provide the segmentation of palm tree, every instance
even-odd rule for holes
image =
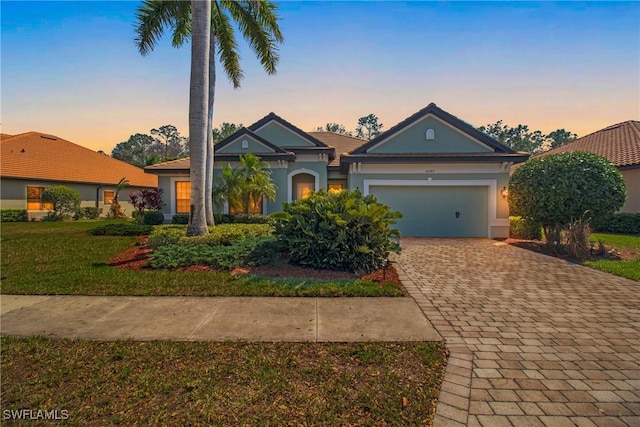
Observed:
[[[277,189],[271,178],[271,171],[267,162],[263,161],[258,157],[250,153],[244,155],[240,155],[240,164],[239,173],[242,178],[243,185],[242,192],[242,203],[246,214],[249,214],[252,206],[257,208],[263,198],[270,200],[275,199]]]
[[[241,189],[243,181],[243,178],[240,174],[240,169],[234,169],[228,164],[223,166],[221,175],[217,179],[213,191],[213,195],[214,205],[222,207],[226,201],[230,208],[239,206],[242,202],[242,198]]]
[[[213,213],[211,196],[213,187],[213,119],[216,75],[215,62],[217,47],[223,68],[235,88],[239,88],[243,75],[239,62],[238,46],[231,20],[235,22],[242,34],[256,54],[267,74],[274,74],[279,59],[278,52],[278,44],[284,40],[279,28],[275,4],[265,0],[238,1],[228,0],[213,0],[211,7],[211,34],[209,70],[209,88],[205,184],[207,224],[213,225]],[[172,29],[172,43],[176,48],[182,45],[191,33],[191,3],[182,1],[146,0],[137,11],[136,44],[141,54],[145,55],[151,52],[167,26]]]
[[[187,236],[202,236],[208,234],[207,223],[205,213],[205,165],[206,160],[208,87],[209,57],[211,9],[210,0],[192,0],[192,40],[189,108],[190,168],[191,194],[189,220],[187,230]]]

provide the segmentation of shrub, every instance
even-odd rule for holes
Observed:
[[[28,218],[27,211],[20,209],[2,209],[0,212],[0,222],[27,222]]]
[[[238,241],[251,237],[262,237],[271,235],[273,232],[273,227],[267,224],[220,224],[209,229],[209,234],[205,236],[183,237],[178,243],[185,245],[196,245],[200,244],[211,245],[230,245]]]
[[[586,221],[609,215],[619,209],[624,203],[626,196],[625,184],[618,169],[605,158],[586,152],[572,152],[544,156],[531,159],[516,170],[511,177],[509,193],[509,202],[511,210],[514,214],[529,218],[533,221],[543,225],[548,245],[555,246],[560,244],[562,229],[566,229],[573,221],[584,217]]]
[[[390,226],[403,216],[398,212],[392,212],[388,206],[379,204],[374,196],[363,196],[358,190],[333,193],[324,191],[314,192],[307,198],[284,204],[284,212],[273,215],[276,219],[276,234],[286,245],[291,257],[291,261],[296,264],[322,269],[370,272],[382,266],[390,251],[399,252],[399,246],[389,238],[399,236],[399,232]]]
[[[89,230],[88,233],[94,235],[119,236],[131,236],[146,235],[150,233],[152,229],[152,227],[148,225],[144,225],[133,223],[121,223],[117,224],[108,224]]]
[[[162,198],[163,189],[158,187],[153,189],[142,189],[137,193],[133,191],[129,192],[130,203],[137,209],[133,217],[140,222],[144,222],[144,215],[146,210],[159,211],[164,205]],[[162,224],[163,220],[157,224]]]
[[[540,224],[528,219],[517,216],[509,216],[510,224],[510,236],[517,239],[536,240],[540,240],[542,237],[542,228]]]
[[[216,224],[274,224],[275,220],[270,216],[258,214],[214,214],[214,217]]]
[[[226,246],[214,246],[202,244],[196,245],[169,244],[158,248],[154,252],[154,256],[149,265],[153,268],[170,268],[185,267],[195,265],[205,265],[217,268],[230,269],[244,265],[261,265],[268,262],[274,258],[264,257],[265,248],[272,252],[276,248],[274,236],[268,237],[251,237],[234,242],[234,244]]]
[[[182,238],[186,236],[186,227],[179,225],[165,225],[163,226],[159,226],[154,229],[149,236],[149,244],[153,249],[172,244],[177,244],[180,240]]]
[[[172,218],[171,224],[176,224],[187,225],[189,220],[189,215],[187,214],[175,214]],[[218,223],[217,219],[215,223]]]
[[[145,211],[143,215],[143,224],[150,225],[159,225],[163,224],[164,220],[164,216],[163,213],[157,210],[152,210],[150,211]]]
[[[102,208],[90,207],[82,207],[77,210],[75,214],[74,219],[78,220],[83,219],[96,219],[99,217],[103,210]]]
[[[61,220],[66,215],[74,215],[79,208],[81,201],[81,197],[78,191],[70,187],[59,185],[56,185],[45,188],[42,194],[42,202],[52,204],[52,209],[49,213],[50,220]]]
[[[592,222],[592,230],[599,232],[605,232],[627,234],[640,234],[640,213],[631,213],[617,212],[612,215],[600,218],[595,218]]]

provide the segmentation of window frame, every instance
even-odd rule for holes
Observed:
[[[34,186],[26,185],[26,205],[27,203],[26,211],[49,211],[53,210],[53,204],[49,203],[44,203],[42,200],[42,194],[47,187],[45,186]],[[38,197],[30,197],[30,193],[29,189],[37,189]],[[37,204],[38,208],[30,207],[30,204]]]

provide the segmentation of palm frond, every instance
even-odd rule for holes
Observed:
[[[165,28],[175,26],[175,20],[177,15],[184,6],[184,2],[178,1],[146,0],[138,8],[136,12],[136,24],[134,24],[134,30],[137,36],[134,41],[138,50],[143,56],[148,54],[152,51],[164,32]]]
[[[240,82],[244,76],[240,64],[240,56],[238,52],[238,46],[233,27],[229,18],[218,2],[215,0],[212,12],[212,24],[214,32],[215,43],[217,44],[220,58],[225,73],[235,88],[240,87]]]

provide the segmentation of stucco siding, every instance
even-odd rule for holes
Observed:
[[[222,148],[217,151],[220,153],[237,153],[241,154],[252,153],[256,154],[261,153],[272,153],[275,151],[273,149],[266,146],[248,135],[242,135],[242,136],[226,145]],[[242,142],[247,140],[247,148],[242,148]]]
[[[272,121],[260,129],[255,131],[256,134],[277,146],[282,147],[313,147],[315,145],[276,122]]]
[[[627,200],[621,210],[623,212],[640,212],[640,168],[631,169],[621,170],[621,172],[625,182],[627,194]]]
[[[408,127],[368,150],[369,153],[455,153],[492,152],[492,149],[451,127],[433,116],[429,116],[413,125]],[[434,140],[426,140],[426,131],[431,128],[434,132]]]

